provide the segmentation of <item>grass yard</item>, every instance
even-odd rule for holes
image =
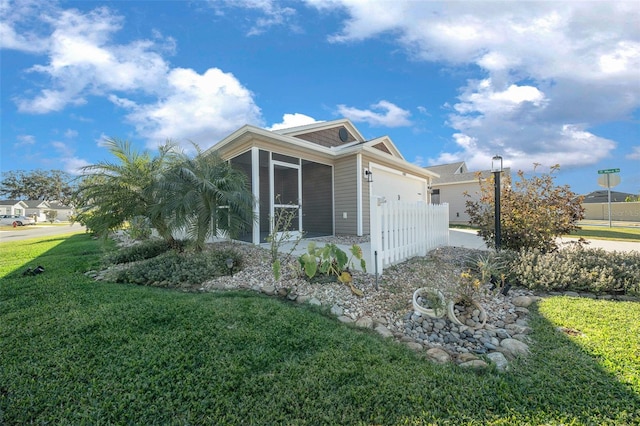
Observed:
[[[513,363],[511,372],[501,374],[493,370],[474,372],[452,365],[435,365],[400,345],[336,321],[326,312],[247,292],[197,294],[128,285],[93,282],[82,273],[98,264],[102,251],[100,243],[83,234],[0,244],[0,424],[409,424],[466,424],[470,425],[557,424],[607,425],[640,424],[639,303],[594,301],[561,297],[548,299],[532,310],[532,355]],[[21,277],[21,272],[28,266],[44,265],[46,273],[33,277]],[[572,337],[556,330],[557,325],[581,332]]]
[[[591,239],[602,239],[622,241],[636,241],[640,242],[640,228],[620,227],[614,227],[610,228],[602,226],[585,226],[581,226],[581,229],[569,235],[572,237],[581,237]]]

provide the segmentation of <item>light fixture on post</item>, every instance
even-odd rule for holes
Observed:
[[[367,182],[369,183],[373,182],[373,173],[368,169],[364,169],[364,176]]]
[[[495,196],[494,200],[495,208],[495,247],[496,251],[499,251],[501,246],[501,236],[500,203],[500,194],[501,186],[500,181],[501,173],[503,169],[503,160],[501,156],[495,155],[492,159],[492,166],[491,170],[494,174],[494,182]]]

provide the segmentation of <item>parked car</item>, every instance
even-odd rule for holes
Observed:
[[[35,219],[31,217],[28,217],[20,215],[0,215],[0,225],[12,225],[15,223],[16,226],[35,225],[36,223]]]

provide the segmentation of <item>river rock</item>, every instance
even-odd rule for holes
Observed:
[[[388,328],[381,324],[378,324],[375,328],[374,330],[379,333],[382,337],[386,338],[390,338],[394,337],[393,334]]]
[[[523,355],[527,355],[529,353],[529,349],[528,345],[521,341],[514,339],[511,338],[507,339],[503,339],[500,346],[506,349],[515,356]]]
[[[508,368],[508,362],[505,356],[500,352],[494,352],[487,354],[487,358],[495,364],[498,371],[506,371]]]
[[[478,359],[474,359],[476,360],[472,360],[459,364],[460,367],[478,369],[484,368],[488,367],[488,365],[485,361]]]
[[[372,318],[368,316],[365,316],[360,318],[355,322],[356,326],[363,328],[369,328],[369,329],[373,328],[374,323]]]
[[[435,347],[437,348],[432,348],[426,351],[426,354],[434,361],[438,363],[443,364],[447,363],[451,361],[451,357],[448,352],[447,352],[443,349],[439,348]]]
[[[512,299],[512,304],[517,307],[522,307],[526,308],[530,306],[533,302],[532,298],[528,296],[517,296]]]

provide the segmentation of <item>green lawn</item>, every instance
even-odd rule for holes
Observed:
[[[582,300],[562,297],[548,299],[532,310],[532,355],[513,363],[511,372],[484,371],[474,372],[451,365],[434,365],[400,345],[340,323],[322,311],[251,293],[236,292],[201,294],[92,281],[81,273],[98,264],[102,243],[81,235],[0,244],[0,424],[438,424],[611,424],[640,424],[639,319],[640,304]],[[24,268],[41,264],[47,272],[35,277],[21,277]],[[570,337],[555,330],[558,325],[582,331],[583,336]]]
[[[575,232],[571,233],[570,237],[581,237],[591,239],[602,239],[624,241],[636,241],[640,242],[640,228],[618,227],[612,227],[612,228],[601,226],[581,226],[581,229]]]

